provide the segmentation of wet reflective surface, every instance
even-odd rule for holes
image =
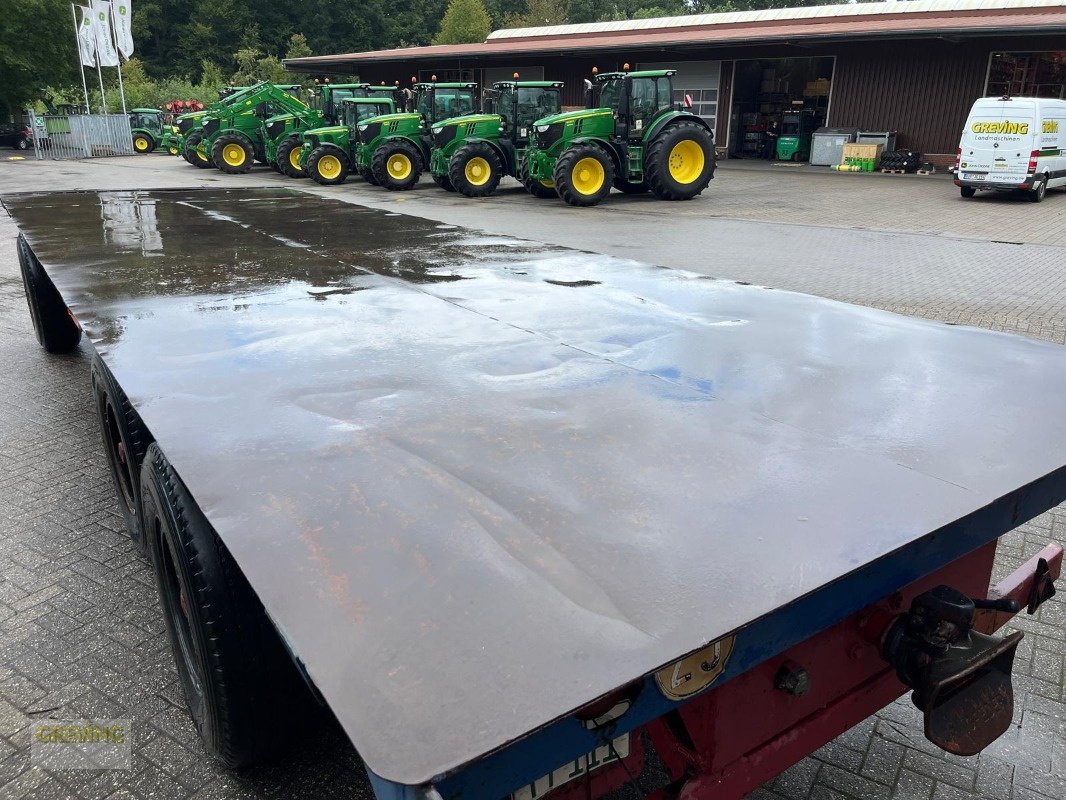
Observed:
[[[1066,348],[926,321],[498,237],[283,191],[251,190],[7,196],[5,204],[93,341],[290,640],[371,769],[398,782],[416,783],[479,755],[994,501],[1066,463]]]

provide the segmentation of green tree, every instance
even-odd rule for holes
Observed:
[[[0,16],[0,121],[4,122],[30,101],[43,96],[47,87],[77,87],[79,94],[81,85],[78,76],[78,57],[69,5],[51,0],[19,0],[19,3],[5,3]]]
[[[509,28],[533,27],[564,24],[568,23],[568,10],[566,0],[527,0],[524,10],[520,12],[513,12],[506,17],[503,24]]]
[[[482,0],[451,0],[442,20],[440,31],[433,40],[433,44],[453,44],[483,42],[491,31],[491,20]]]

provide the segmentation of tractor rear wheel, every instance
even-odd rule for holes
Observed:
[[[350,166],[346,155],[338,148],[327,146],[321,146],[312,151],[307,161],[307,174],[317,183],[321,185],[336,185],[344,183],[350,170]]]
[[[616,177],[613,184],[616,189],[625,194],[634,195],[648,192],[649,188],[646,182],[633,183],[628,181],[621,177]]]
[[[372,160],[371,169],[378,184],[390,190],[397,191],[409,190],[418,182],[422,168],[422,154],[415,145],[405,140],[386,141],[377,149]]]
[[[145,133],[138,132],[133,135],[132,139],[133,149],[136,154],[146,154],[151,152],[155,149],[155,144],[151,136]]]
[[[255,156],[253,148],[249,142],[242,136],[235,134],[226,134],[219,137],[214,143],[211,150],[212,159],[221,171],[231,174],[244,174],[250,170]]]
[[[600,147],[593,144],[583,143],[575,145],[564,151],[556,163],[553,173],[555,187],[560,197],[568,204],[581,207],[598,204],[609,194],[614,178],[614,165],[610,156]]]
[[[449,160],[448,177],[457,192],[468,197],[484,197],[492,195],[499,185],[503,169],[499,156],[491,146],[483,142],[475,142],[459,147]]]
[[[441,188],[449,192],[456,192],[457,190],[450,180],[446,175],[434,175],[432,177],[435,183]]]
[[[185,160],[192,165],[204,169],[215,166],[208,157],[199,152],[198,147],[203,137],[201,133],[194,133],[186,138],[184,156]]]
[[[701,125],[691,122],[681,122],[664,129],[647,148],[645,160],[646,181],[657,198],[667,200],[687,200],[697,196],[704,190],[713,176],[715,161],[713,139],[708,130]]]
[[[288,137],[280,143],[277,149],[276,163],[280,172],[288,177],[299,178],[307,177],[307,172],[299,165],[299,158],[302,148],[302,143],[298,137]]]

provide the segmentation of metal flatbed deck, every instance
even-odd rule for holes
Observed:
[[[71,309],[303,662],[373,774],[413,786],[456,769],[725,634],[743,629],[724,680],[1066,499],[1066,347],[928,321],[474,232],[280,190],[206,190],[6,196],[6,206]]]

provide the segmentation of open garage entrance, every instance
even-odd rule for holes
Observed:
[[[735,62],[730,125],[729,154],[738,158],[757,158],[805,161],[809,158],[811,134],[825,123],[828,116],[835,60],[833,56],[792,58],[739,60]],[[784,148],[783,136],[796,141]],[[786,150],[779,154],[779,145]]]

